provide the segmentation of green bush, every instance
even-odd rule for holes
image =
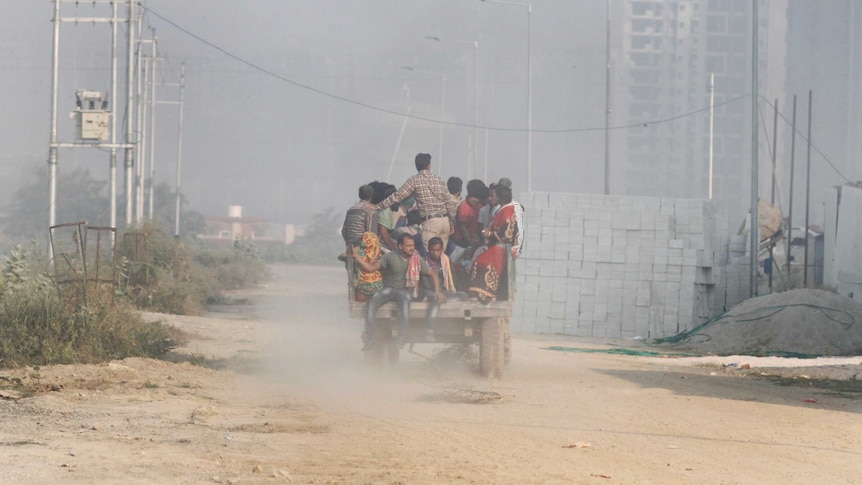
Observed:
[[[195,315],[202,313],[207,303],[221,300],[224,290],[242,288],[261,282],[267,277],[266,266],[251,243],[237,241],[231,249],[218,249],[209,247],[194,239],[179,239],[171,237],[161,228],[151,225],[123,237],[125,242],[120,248],[121,273],[120,290],[138,307],[152,311],[165,313]]]
[[[94,293],[87,306],[83,306],[75,291],[68,291],[62,295],[58,288],[45,274],[38,271],[37,257],[17,247],[8,258],[0,277],[3,283],[0,293],[0,367],[8,367],[80,363],[94,363],[129,357],[161,357],[184,341],[183,334],[177,329],[155,322],[145,322],[127,302],[113,300],[112,295]]]

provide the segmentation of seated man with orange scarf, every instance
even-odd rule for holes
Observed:
[[[361,257],[358,252],[354,250],[354,258],[361,268],[367,272],[381,271],[383,275],[383,288],[376,292],[369,303],[365,323],[365,331],[363,335],[365,346],[363,350],[367,350],[374,339],[376,315],[379,307],[390,301],[395,301],[399,309],[400,326],[399,341],[406,342],[409,323],[409,303],[419,296],[420,275],[428,276],[432,281],[435,299],[429,304],[428,313],[436,315],[436,308],[447,300],[441,289],[437,273],[431,270],[426,261],[421,258],[415,248],[413,237],[403,232],[397,239],[398,250],[386,254],[377,261],[370,263]],[[426,335],[433,337],[433,318],[426,318]]]

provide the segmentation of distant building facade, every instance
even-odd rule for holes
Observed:
[[[612,192],[631,195],[688,198],[707,198],[709,194],[709,148],[713,148],[713,197],[732,202],[731,215],[747,212],[751,161],[751,91],[752,5],[750,0],[626,0],[616,3],[614,15],[622,16],[622,27],[612,42],[612,125],[637,125],[614,133],[613,155],[615,170],[612,177]],[[759,66],[760,90],[764,98],[783,97],[786,20],[786,0],[774,0],[760,4]],[[709,133],[710,75],[714,78],[714,125],[712,142]],[[763,115],[771,121],[771,109]],[[769,160],[764,152],[762,167]]]

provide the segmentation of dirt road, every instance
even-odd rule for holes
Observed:
[[[503,483],[666,484],[859,483],[862,472],[862,396],[857,385],[827,388],[805,378],[776,382],[757,375],[767,369],[742,370],[684,360],[547,350],[547,346],[606,348],[608,342],[524,337],[514,339],[512,368],[503,380],[485,381],[460,362],[428,358],[441,346],[419,345],[396,372],[382,374],[364,366],[359,349],[361,323],[346,317],[342,268],[279,266],[273,283],[247,294],[254,306],[222,308],[223,312],[206,318],[161,317],[192,333],[193,339],[183,351],[236,370],[214,370],[190,364],[134,359],[98,366],[64,366],[0,372],[0,387],[16,377],[39,393],[19,398],[9,390],[0,393],[0,483],[325,483],[390,484]],[[862,367],[845,363],[841,370],[845,375]]]

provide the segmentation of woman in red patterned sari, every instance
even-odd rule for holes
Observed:
[[[487,249],[477,257],[472,266],[469,292],[477,297],[481,303],[486,304],[499,299],[507,299],[508,287],[505,280],[507,272],[507,256],[508,246],[518,240],[517,205],[512,203],[512,194],[510,188],[503,186],[497,186],[497,196],[501,207],[494,216],[489,227],[482,232],[486,240]]]

